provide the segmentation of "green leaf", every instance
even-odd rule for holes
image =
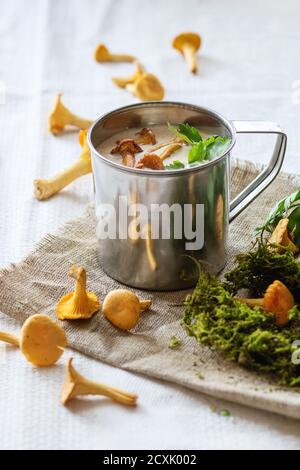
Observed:
[[[196,162],[200,162],[206,159],[206,146],[204,142],[202,141],[200,141],[192,146],[188,154],[188,162],[191,163]]]
[[[206,145],[207,153],[206,159],[210,160],[214,158],[220,157],[221,155],[225,154],[227,150],[229,147],[231,140],[229,136],[212,136],[210,137],[204,141],[205,145]]]
[[[169,344],[169,348],[175,350],[173,349],[177,349],[181,346],[182,342],[179,338],[174,335],[173,335],[170,340]]]
[[[295,243],[299,248],[300,246],[300,206],[298,206],[291,212],[289,216],[288,231],[293,234],[293,239]]]
[[[263,231],[271,232],[282,218],[287,217],[290,211],[294,208],[300,205],[300,189],[299,189],[287,197],[280,200],[277,203],[271,210],[264,225],[261,227],[256,228],[256,233],[259,234],[265,232]]]
[[[165,169],[169,170],[170,168],[170,170],[175,169],[180,169],[185,167],[185,165],[179,160],[175,160],[169,164],[165,165]]]
[[[202,140],[202,138],[199,132],[199,130],[193,127],[188,124],[184,124],[184,123],[178,125],[178,128],[177,128],[169,123],[168,124],[168,128],[170,132],[171,132],[179,138],[189,144],[192,145],[196,142],[198,142]]]
[[[198,142],[202,141],[202,138],[198,129],[192,126],[191,126],[187,123],[181,123],[183,124],[179,124],[178,128],[179,132],[187,137],[190,141],[195,143]]]

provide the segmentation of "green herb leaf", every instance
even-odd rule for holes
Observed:
[[[189,124],[185,123],[179,124],[177,128],[169,123],[168,124],[168,128],[170,132],[171,132],[179,138],[187,143],[191,145],[202,140],[202,138],[198,129],[189,125]]]
[[[288,227],[288,231],[292,234],[294,243],[299,247],[300,247],[300,206],[298,206],[291,212],[288,218],[289,220]]]
[[[206,159],[206,147],[204,142],[202,141],[199,142],[193,145],[189,151],[188,156],[188,161],[189,163],[200,162]]]
[[[222,411],[221,409],[219,413],[221,417],[222,416],[225,417],[229,417],[231,416],[231,412],[230,411],[226,409],[222,409]]]
[[[185,167],[185,165],[179,160],[175,160],[169,164],[165,165],[165,169],[169,170],[170,168],[170,170],[175,169],[180,169]]]
[[[179,124],[178,129],[180,133],[181,134],[185,135],[190,141],[195,143],[198,142],[202,141],[202,138],[198,129],[192,126],[191,126],[187,123],[181,123],[183,124]]]
[[[219,157],[225,153],[229,147],[231,140],[229,136],[212,136],[207,139],[204,142],[206,146],[206,159],[211,160],[211,159]]]
[[[261,227],[256,228],[256,234],[263,234],[263,231],[272,232],[275,227],[282,218],[287,217],[291,210],[296,207],[300,205],[300,189],[299,189],[287,197],[280,200],[271,210],[264,225]]]
[[[174,335],[173,335],[170,340],[169,347],[169,348],[175,350],[173,349],[177,349],[181,346],[182,342],[181,340]]]

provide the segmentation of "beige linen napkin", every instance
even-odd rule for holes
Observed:
[[[300,396],[297,391],[277,386],[268,377],[242,369],[238,365],[225,361],[219,354],[197,344],[194,338],[188,337],[180,324],[183,313],[183,306],[178,306],[186,296],[187,291],[157,293],[141,291],[136,291],[141,298],[153,298],[153,306],[150,311],[143,313],[143,318],[132,332],[123,332],[115,328],[99,313],[88,321],[64,322],[62,324],[66,331],[70,347],[112,365],[160,379],[170,381],[213,396],[300,419]],[[22,323],[27,317],[35,313],[46,313],[55,319],[55,309],[58,299],[73,288],[73,281],[66,275],[72,263],[82,264],[87,269],[89,289],[97,293],[102,300],[111,289],[121,288],[121,284],[108,277],[102,270],[97,258],[97,244],[95,234],[94,208],[91,204],[82,216],[64,225],[57,233],[47,235],[23,261],[0,271],[0,311]],[[253,231],[262,221],[270,209],[278,199],[297,189],[299,180],[296,176],[281,174],[272,185],[231,224],[227,269],[231,265],[236,254],[248,248],[253,238]],[[232,195],[237,193],[258,173],[258,168],[247,162],[236,161],[232,167]],[[182,339],[182,346],[176,350],[172,350],[168,347],[172,334]],[[204,379],[198,378],[200,373]]]

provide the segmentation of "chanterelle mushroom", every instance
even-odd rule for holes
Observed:
[[[69,167],[63,171],[48,179],[38,179],[34,180],[35,196],[38,200],[44,200],[49,198],[61,190],[72,182],[76,179],[92,171],[91,161],[90,150],[87,143],[86,137],[87,131],[79,131],[79,142],[82,146],[82,150],[81,154],[77,160]]]
[[[286,286],[279,280],[275,280],[272,284],[269,285],[262,299],[252,299],[238,298],[236,299],[252,307],[256,306],[260,306],[265,310],[274,314],[276,323],[277,326],[281,327],[288,323],[289,320],[288,315],[289,310],[294,306],[294,299],[292,294]]]
[[[164,87],[156,76],[152,74],[148,73],[144,73],[141,77],[132,84],[127,84],[125,88],[142,101],[162,100],[164,96]]]
[[[48,316],[40,314],[36,314],[29,317],[24,323],[21,330],[20,338],[10,333],[4,332],[0,332],[0,340],[20,347],[21,352],[23,353],[28,362],[29,362],[36,366],[49,366],[56,363],[63,353],[67,345],[66,336],[63,329]]]
[[[156,144],[156,138],[153,132],[150,128],[143,128],[138,132],[135,134],[139,136],[139,137],[135,139],[135,142],[139,144],[146,145],[152,145]]]
[[[141,147],[137,144],[135,140],[131,139],[123,139],[117,143],[115,147],[111,150],[111,154],[120,154],[122,157],[122,161],[124,165],[130,167],[134,167],[135,163],[135,154],[143,151]]]
[[[282,245],[280,246],[270,246],[270,248],[279,253],[283,251],[281,246],[290,248],[293,253],[298,253],[299,249],[293,242],[290,238],[288,231],[289,218],[282,218],[278,223],[271,235],[268,241],[268,245]]]
[[[126,392],[122,390],[108,386],[104,384],[92,381],[79,374],[74,368],[72,364],[73,358],[70,358],[67,363],[67,372],[61,395],[61,403],[64,405],[77,396],[88,395],[98,395],[107,397],[123,405],[132,406],[136,405],[138,396],[134,394]]]
[[[134,56],[126,54],[112,54],[108,49],[103,43],[100,43],[96,48],[94,53],[94,57],[97,62],[102,62],[100,63],[107,62],[134,62],[137,60]]]
[[[116,77],[112,78],[112,80],[117,86],[121,88],[125,88],[127,86],[126,85],[135,83],[145,72],[142,66],[138,61],[136,64],[136,71],[131,75],[127,77]]]
[[[69,276],[76,280],[74,292],[71,292],[62,297],[57,305],[57,317],[61,320],[68,320],[89,319],[100,309],[100,303],[98,297],[92,292],[86,291],[86,272],[84,268],[79,266],[73,265],[69,271]]]
[[[103,304],[103,308],[102,310],[105,317],[114,325],[123,330],[129,330],[135,327],[140,318],[140,314],[151,306],[151,300],[141,300],[131,291],[124,289],[117,289],[109,292],[105,298]]]
[[[91,125],[93,121],[85,119],[83,119],[69,111],[62,102],[61,99],[62,94],[60,92],[56,97],[53,109],[50,114],[48,120],[48,129],[52,134],[56,135],[62,132],[67,125],[75,126],[80,129],[88,129]]]
[[[193,73],[196,73],[197,69],[197,64],[196,53],[201,45],[201,39],[199,35],[195,33],[187,32],[188,33],[183,33],[175,37],[172,44],[174,48],[178,50],[184,57],[188,65],[189,70]]]
[[[139,160],[136,164],[135,167],[140,169],[147,168],[154,170],[164,170],[164,165],[162,160],[158,155],[154,154],[144,154]]]

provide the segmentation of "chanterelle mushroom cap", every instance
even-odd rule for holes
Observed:
[[[272,284],[268,286],[264,296],[263,305],[265,310],[274,313],[276,320],[276,324],[279,326],[284,326],[288,321],[288,313],[290,309],[294,306],[294,298],[292,294],[286,286],[280,280],[275,280]]]
[[[156,76],[152,74],[148,73],[144,73],[134,84],[130,84],[126,86],[126,89],[131,92],[141,100],[144,101],[162,100],[164,97],[164,87]]]
[[[294,244],[289,235],[288,230],[289,219],[287,218],[282,218],[278,223],[271,235],[268,241],[269,246],[270,245],[279,245],[288,247],[294,253],[298,252],[299,248]],[[271,249],[280,253],[282,250],[280,246],[276,246],[274,247],[270,246]]]
[[[135,134],[139,136],[136,140],[136,143],[141,144],[145,144],[143,145],[149,144],[153,145],[156,144],[156,138],[153,132],[150,128],[143,128],[138,132]]]
[[[109,321],[122,330],[130,330],[138,323],[141,312],[150,307],[151,301],[148,300],[142,301],[131,291],[124,289],[117,289],[119,290],[114,290],[108,293],[103,303],[103,308],[102,310],[104,315]]]
[[[117,143],[115,147],[111,150],[111,154],[117,154],[117,153],[121,155],[128,153],[135,154],[143,151],[143,149],[136,143],[134,139],[123,139]]]
[[[94,57],[97,62],[133,62],[137,60],[134,56],[126,54],[112,54],[108,49],[103,43],[100,43],[96,48],[94,53]]]
[[[50,366],[57,362],[63,353],[67,345],[67,340],[64,330],[49,317],[41,314],[36,314],[28,318],[22,326],[20,341],[20,349],[28,361],[37,366]]]
[[[113,77],[112,80],[117,86],[121,88],[125,88],[127,86],[126,85],[135,83],[145,72],[142,66],[139,62],[136,62],[136,68],[135,72],[131,75],[127,77]]]
[[[294,306],[294,297],[285,284],[278,280],[276,280],[271,284],[269,285],[265,293],[263,298],[235,298],[239,301],[253,307],[257,306],[262,307],[265,311],[273,313],[275,316],[276,325],[280,327],[288,323],[289,319],[288,311]]]
[[[92,122],[91,120],[84,119],[71,112],[61,101],[62,93],[57,93],[55,101],[54,106],[49,116],[48,121],[48,129],[52,134],[56,135],[62,132],[67,125],[75,126],[80,129],[87,129],[91,126]]]
[[[100,308],[100,303],[98,297],[92,292],[86,291],[86,272],[84,268],[79,266],[73,265],[69,271],[69,276],[76,280],[75,288],[74,292],[71,292],[62,297],[57,305],[57,315],[60,320],[67,320],[87,319],[92,317]]]
[[[186,33],[182,33],[175,37],[172,44],[174,48],[178,50],[182,53],[183,53],[183,49],[185,45],[188,45],[193,47],[196,52],[200,47],[201,45],[201,40],[200,36],[196,33],[188,32],[184,32]]]
[[[179,35],[175,37],[172,44],[174,48],[178,50],[184,57],[187,63],[189,68],[192,73],[196,73],[197,69],[196,52],[200,48],[201,44],[201,39],[199,35],[195,33],[190,32],[186,32]]]
[[[82,147],[82,151],[80,155],[73,164],[63,171],[48,179],[38,179],[34,180],[34,191],[35,197],[39,200],[44,200],[49,198],[64,188],[76,179],[91,172],[92,171],[90,151],[87,141],[87,130],[81,130],[79,133],[79,142]]]

